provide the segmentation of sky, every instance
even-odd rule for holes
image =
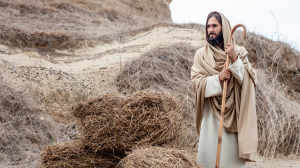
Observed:
[[[279,40],[285,42],[300,51],[300,0],[250,0],[200,0],[173,0],[170,5],[172,17],[174,23],[199,23],[204,25],[208,14],[213,11],[217,11],[223,13],[229,20],[232,27],[237,24],[241,23],[245,25],[248,31],[260,34],[275,41]]]

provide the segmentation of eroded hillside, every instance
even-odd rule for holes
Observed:
[[[93,46],[98,43],[105,42],[115,39],[120,39],[118,32],[133,30],[144,27],[160,23],[172,23],[171,14],[169,7],[171,0],[153,0],[149,1],[135,0],[104,0],[100,1],[94,0],[23,0],[0,0],[0,23],[0,43],[18,47],[34,47],[38,49],[51,50],[55,48],[76,48],[84,46]]]

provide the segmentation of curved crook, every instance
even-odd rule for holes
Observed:
[[[228,39],[228,44],[231,44],[232,37],[235,30],[239,27],[243,27],[243,37],[246,38],[246,27],[242,24],[236,24],[238,25],[234,26],[230,33],[229,40]]]
[[[231,44],[231,42],[233,34],[238,27],[243,27],[243,37],[246,38],[246,27],[242,24],[236,24],[238,25],[234,26],[230,33],[229,37],[228,44]],[[226,60],[225,67],[228,68],[230,61],[229,57],[227,54]]]

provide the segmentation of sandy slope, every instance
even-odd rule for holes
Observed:
[[[110,84],[113,80],[114,75],[119,71],[120,63],[120,59],[122,67],[129,61],[137,57],[141,54],[149,50],[155,46],[171,43],[182,42],[186,42],[199,47],[204,44],[204,37],[199,29],[191,29],[172,27],[158,26],[149,31],[142,32],[129,38],[122,44],[114,41],[109,44],[104,44],[91,48],[79,49],[71,52],[59,50],[55,52],[40,54],[34,51],[24,51],[12,49],[2,45],[0,47],[0,75],[1,79],[10,82],[12,86],[19,89],[27,92],[33,96],[42,106],[44,106],[56,121],[64,123],[69,123],[73,121],[68,112],[69,105],[78,101],[110,91],[112,86]],[[270,161],[263,161],[261,158],[259,162],[248,164],[248,167],[300,167],[300,160],[278,159]]]
[[[57,50],[56,53],[47,54],[49,57],[44,58],[34,51],[30,51],[22,52],[17,50],[12,52],[14,54],[4,54],[10,52],[8,48],[4,46],[0,46],[0,50],[4,51],[5,53],[0,54],[0,58],[17,66],[40,66],[48,68],[52,68],[56,70],[74,74],[92,72],[98,71],[100,69],[110,69],[118,67],[121,55],[121,62],[125,62],[140,55],[142,53],[149,50],[156,45],[180,42],[186,42],[198,46],[203,45],[202,36],[199,32],[199,30],[167,27],[159,27],[147,32],[141,33],[131,38],[122,44],[115,41],[110,44],[99,45],[94,48],[81,49],[70,52]],[[55,56],[58,52],[60,56]]]

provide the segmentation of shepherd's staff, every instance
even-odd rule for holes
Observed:
[[[215,168],[219,168],[220,157],[221,149],[222,138],[223,126],[224,115],[225,109],[226,97],[228,81],[229,80],[225,79],[223,87],[222,105],[221,110],[220,122],[219,129],[218,140],[217,153],[216,160],[216,164]],[[246,38],[246,27],[242,24],[238,24],[231,30],[228,42],[228,44],[232,44],[231,43],[232,36],[235,30],[239,27],[243,27],[243,37]],[[227,55],[225,66],[226,70],[227,69],[230,61],[228,54]]]

